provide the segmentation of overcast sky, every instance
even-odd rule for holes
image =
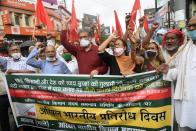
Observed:
[[[132,7],[135,1],[136,0],[75,0],[75,2],[76,16],[81,20],[83,17],[83,13],[94,15],[100,15],[100,20],[102,25],[103,23],[108,26],[114,26],[115,28],[114,11],[115,10],[116,10],[121,24],[124,31],[125,26],[124,17],[125,17],[125,13],[131,12]],[[140,0],[141,2],[141,6],[142,10],[148,8],[154,8],[154,1],[156,0]],[[73,0],[66,0],[67,4],[67,8],[70,12],[71,11],[72,1]]]

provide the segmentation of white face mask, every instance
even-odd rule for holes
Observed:
[[[46,59],[47,61],[52,62],[56,60],[56,57],[46,57]]]
[[[115,56],[119,56],[123,54],[125,50],[123,49],[125,48],[115,48],[114,50],[114,54]]]
[[[21,58],[21,53],[14,53],[11,55],[13,59],[17,60]]]
[[[80,44],[81,47],[87,47],[90,43],[90,41],[86,39],[81,39]]]

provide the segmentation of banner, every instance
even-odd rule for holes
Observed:
[[[167,4],[165,5],[158,10],[155,14],[155,19],[154,17],[155,22],[161,23],[164,19],[165,15],[168,13],[169,9],[169,8]]]
[[[98,76],[91,78],[88,76],[74,76],[68,75],[64,76],[60,75],[55,76],[45,75],[8,75],[6,76],[9,95],[11,102],[11,106],[18,126],[27,125],[36,126],[40,128],[60,130],[84,131],[82,130],[95,131],[97,130],[102,131],[171,131],[172,123],[171,89],[170,82],[164,81],[162,80],[162,76],[154,72],[147,72],[149,73],[137,74],[129,77],[115,76]]]

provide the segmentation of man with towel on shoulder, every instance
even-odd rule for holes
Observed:
[[[169,70],[169,65],[165,64],[160,65],[157,69],[158,72],[162,72],[164,75],[164,79],[166,80],[173,81],[177,80],[174,94],[175,106],[175,113],[177,122],[179,127],[179,131],[195,131],[196,129],[196,82],[196,31],[196,16],[193,16],[190,20],[187,27],[188,35],[190,39],[186,45],[182,45],[183,49],[177,56],[176,59],[177,62],[174,68],[170,69]]]

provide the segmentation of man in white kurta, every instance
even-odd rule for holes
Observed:
[[[189,41],[184,48],[179,54],[176,59],[176,63],[175,68],[169,69],[169,66],[164,64],[159,67],[158,71],[165,73],[164,78],[166,80],[173,81],[177,80],[174,96],[175,104],[174,102],[175,109],[176,119],[179,126],[179,131],[191,131],[196,130],[196,17],[192,17],[190,21],[189,22],[189,35],[191,39]]]

